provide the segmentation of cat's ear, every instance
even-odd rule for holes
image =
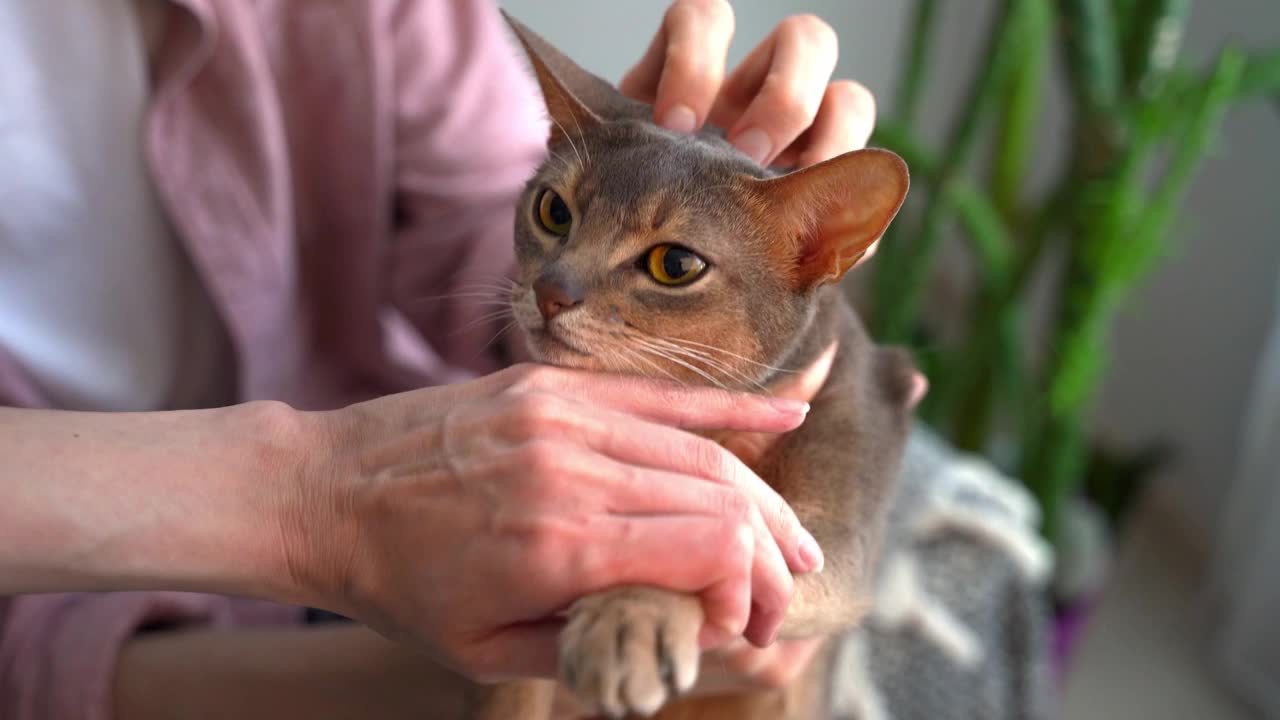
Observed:
[[[898,212],[908,192],[909,174],[905,162],[893,152],[876,149],[865,149],[844,154],[818,164],[774,178],[747,181],[748,192],[757,198],[756,207],[763,211],[761,219],[776,236],[786,239],[775,248],[781,262],[792,270],[793,280],[797,287],[808,288],[839,281],[885,231]]]
[[[552,130],[553,136],[562,136],[566,133],[578,133],[580,128],[605,121],[629,118],[645,118],[652,114],[650,107],[623,95],[605,80],[583,69],[554,47],[549,42],[509,15],[505,10],[501,10],[502,15],[525,50],[535,73],[549,114],[554,121]]]

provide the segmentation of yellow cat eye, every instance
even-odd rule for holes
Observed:
[[[572,215],[565,201],[554,191],[550,189],[544,189],[540,195],[537,203],[536,218],[540,226],[548,232],[558,236],[566,236],[569,232],[572,222]]]
[[[698,278],[706,268],[706,262],[694,252],[678,246],[666,244],[654,247],[648,254],[647,267],[650,275],[661,284],[674,286],[686,284]]]

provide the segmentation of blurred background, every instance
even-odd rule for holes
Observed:
[[[736,0],[737,33],[729,57],[734,64],[787,15],[814,12],[836,28],[841,42],[837,76],[862,81],[879,100],[878,130],[872,144],[895,149],[913,166],[912,198],[875,257],[846,282],[877,338],[911,345],[933,384],[922,419],[954,448],[984,459],[1028,489],[1040,508],[1040,529],[1054,553],[1054,571],[1044,590],[1056,709],[1063,718],[1280,718],[1280,349],[1280,2],[1262,0],[1072,0],[828,1]],[[501,4],[587,68],[615,83],[643,52],[668,3],[602,3],[585,0],[503,0]]]

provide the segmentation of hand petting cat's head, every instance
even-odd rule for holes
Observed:
[[[908,177],[905,164],[893,153],[871,149],[851,153],[781,176],[752,162],[710,128],[693,135],[672,132],[651,123],[652,108],[621,95],[604,81],[584,71],[522,25],[508,18],[529,54],[552,122],[548,159],[528,183],[517,211],[515,238],[520,277],[512,298],[514,313],[535,357],[547,363],[734,387],[756,386],[783,363],[812,318],[818,287],[837,282],[889,225],[907,195]]]

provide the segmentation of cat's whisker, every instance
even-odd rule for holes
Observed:
[[[469,307],[496,308],[510,307],[510,301],[493,298],[485,299],[472,299],[460,298],[465,301],[463,304]],[[416,298],[406,301],[406,306],[410,309],[419,309],[425,306],[440,302],[441,298]]]
[[[496,332],[493,337],[488,340],[480,349],[477,354],[483,353],[489,349],[497,340],[505,335],[517,325],[519,321],[512,319]]]
[[[701,352],[667,343],[661,343],[667,351],[692,360],[696,360],[746,386],[750,386],[767,393],[767,388],[757,380],[721,361]]]
[[[647,352],[681,366],[696,374],[715,386],[721,389],[728,389],[723,382],[716,378],[712,375],[688,362],[669,354],[650,344],[642,343],[637,346],[640,351]]]
[[[661,373],[674,382],[681,382],[673,374],[664,368],[645,357],[638,352],[633,352],[632,355],[635,359],[643,362]]]
[[[636,363],[623,352],[621,348],[614,347],[608,358],[610,360],[615,360],[625,363],[625,371],[637,375],[642,375],[644,374]]]
[[[681,349],[674,347],[668,347],[667,351],[701,363],[705,365],[744,387],[753,389],[761,392],[768,393],[768,389],[756,379],[739,370],[707,356],[693,354],[686,349]]]
[[[508,306],[500,310],[486,313],[472,320],[462,327],[450,333],[451,337],[468,331],[482,324],[505,317],[514,317],[513,312]]]
[[[771,365],[754,360],[722,348],[681,338],[668,337],[663,339],[669,342],[690,346],[720,353],[732,358],[745,362],[771,372],[793,374],[797,371]]]
[[[506,290],[516,287],[520,284],[517,281],[504,275],[492,274],[488,274],[481,277],[478,282],[470,283],[458,287],[457,289],[461,291],[470,290],[487,290],[491,289]]]

